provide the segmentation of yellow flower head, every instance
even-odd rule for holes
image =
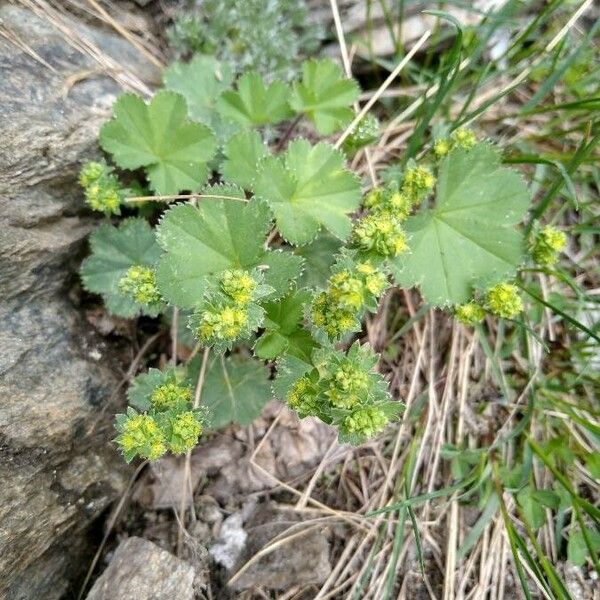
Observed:
[[[416,204],[429,194],[435,185],[436,179],[429,169],[419,166],[415,166],[406,170],[402,183],[401,190],[410,200],[412,204]]]
[[[488,290],[486,300],[486,308],[495,315],[504,318],[513,318],[523,311],[523,303],[516,286],[508,283],[501,283]]]
[[[134,265],[128,269],[126,273],[119,281],[118,286],[121,293],[128,296],[140,304],[147,305],[155,304],[161,301],[161,297],[156,284],[155,273],[152,268],[140,265]]]
[[[451,139],[455,147],[459,147],[467,150],[471,148],[477,144],[477,140],[473,131],[467,128],[460,128],[451,133]]]
[[[232,299],[237,304],[244,305],[250,302],[253,298],[253,293],[257,286],[257,283],[249,273],[240,269],[226,270],[221,277],[221,287],[224,293]]]
[[[455,317],[461,322],[467,325],[474,325],[480,322],[484,319],[486,313],[482,306],[473,301],[460,305],[455,308]]]
[[[182,386],[174,382],[167,382],[155,388],[151,395],[150,401],[153,407],[159,411],[164,411],[184,405],[191,401],[191,389],[186,386]]]
[[[552,226],[546,225],[538,234],[533,245],[532,251],[532,255],[536,263],[547,266],[553,265],[557,262],[559,253],[566,247],[567,237],[564,232]]]
[[[169,444],[169,450],[175,454],[182,454],[193,448],[197,443],[203,429],[202,424],[191,410],[180,414],[173,418],[171,423],[172,435]]]
[[[353,434],[368,438],[373,436],[383,430],[387,424],[389,420],[385,413],[379,408],[375,406],[368,406],[357,409],[343,420],[342,427],[342,431],[349,434]]]
[[[116,440],[121,447],[124,454],[132,457],[135,455],[152,460],[159,458],[165,453],[167,449],[164,435],[153,418],[145,414],[137,414],[139,415],[129,416],[125,422],[121,433]]]
[[[451,148],[450,142],[447,138],[437,139],[433,148],[435,155],[439,158],[446,156],[449,152]]]

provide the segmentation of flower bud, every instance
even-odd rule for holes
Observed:
[[[372,437],[383,430],[386,426],[389,420],[384,411],[376,406],[365,406],[354,411],[343,420],[341,427],[342,432],[346,434],[352,434],[367,438]]]

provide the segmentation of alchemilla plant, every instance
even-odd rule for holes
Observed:
[[[236,78],[233,71],[213,57],[198,55],[189,64],[175,63],[164,74],[165,87],[149,99],[126,93],[115,102],[113,117],[101,129],[100,144],[110,162],[87,163],[81,170],[81,181],[89,207],[121,221],[104,223],[90,236],[91,253],[82,266],[82,281],[89,291],[101,294],[110,313],[128,318],[177,314],[199,348],[210,349],[211,359],[200,365],[198,357],[163,371],[152,369],[136,377],[129,390],[129,410],[117,418],[117,442],[128,462],[137,456],[153,461],[168,452],[179,454],[192,450],[204,428],[251,422],[273,394],[303,417],[316,417],[338,429],[340,441],[357,445],[380,432],[403,412],[401,398],[391,398],[386,380],[377,372],[378,355],[359,339],[365,315],[376,312],[382,298],[392,286],[418,287],[427,303],[450,311],[464,324],[477,325],[488,317],[518,319],[523,307],[517,275],[528,253],[541,265],[551,265],[567,242],[563,232],[539,225],[527,241],[520,225],[529,205],[528,189],[519,173],[502,165],[500,152],[490,143],[477,141],[474,131],[459,129],[435,141],[419,162],[409,161],[392,184],[382,187],[363,184],[348,166],[348,159],[378,138],[378,121],[370,116],[355,124],[340,151],[326,136],[338,135],[352,123],[359,87],[331,60],[305,61],[301,75],[291,82],[265,80],[258,72],[249,71]],[[311,140],[294,137],[291,125],[302,118],[313,124]],[[162,203],[127,202],[132,195],[149,197]],[[316,264],[329,266],[325,277],[316,271]]]

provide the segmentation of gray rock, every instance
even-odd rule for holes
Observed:
[[[107,349],[93,334],[66,296],[84,246],[84,240],[95,221],[84,209],[75,179],[80,163],[96,151],[97,131],[120,87],[98,69],[98,64],[66,41],[61,33],[46,20],[16,6],[0,6],[0,132],[0,327],[0,481],[0,597],[12,600],[59,599],[91,562],[92,523],[121,492],[128,475],[111,443],[114,401],[109,403],[120,377]],[[72,30],[93,40],[96,47],[122,61],[125,68],[133,53],[128,44],[117,36],[73,22]]]
[[[320,524],[305,523],[303,514],[290,509],[265,504],[256,509],[244,524],[247,540],[244,548],[236,563],[229,585],[236,590],[263,587],[278,590],[288,590],[292,587],[323,583],[331,572],[329,553],[328,529]],[[262,556],[255,559],[260,551]]]
[[[121,543],[115,552],[109,565],[102,575],[98,578],[87,596],[87,600],[194,600],[194,582],[195,572],[193,567],[152,543],[139,537],[132,537]]]

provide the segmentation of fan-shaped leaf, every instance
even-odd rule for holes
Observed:
[[[358,208],[361,196],[359,183],[355,176],[343,168],[344,155],[328,144],[322,142],[313,147],[305,140],[296,140],[290,144],[283,158],[268,157],[261,162],[258,175],[253,187],[255,194],[267,201],[274,213],[279,231],[285,239],[291,243],[299,245],[306,244],[315,238],[322,225],[340,239],[345,239],[351,232],[351,221],[348,215]]]
[[[290,106],[298,112],[306,114],[315,125],[317,131],[323,135],[328,135],[342,128],[351,121],[354,113],[351,107],[358,97],[359,91],[358,87],[354,81],[345,77],[340,66],[331,60],[311,60],[303,63],[303,78],[301,82],[295,84],[290,99]]]
[[[407,219],[410,252],[391,261],[392,271],[398,283],[405,287],[419,285],[426,301],[435,305],[459,304],[470,300],[476,288],[491,285],[513,275],[522,258],[524,250],[523,236],[516,227],[528,209],[529,193],[519,173],[501,166],[498,153],[489,145],[481,144],[468,151],[460,149],[453,150],[442,162],[439,173],[435,206]]]
[[[136,94],[123,94],[114,104],[114,118],[103,126],[100,133],[100,143],[103,149],[111,153],[116,164],[124,169],[134,169],[145,167],[150,187],[159,194],[175,194],[185,190],[196,190],[204,183],[208,174],[206,164],[214,154],[216,146],[214,136],[206,126],[188,121],[186,102],[182,95],[168,91],[159,91],[148,105]]]
[[[144,219],[131,218],[122,221],[118,228],[107,224],[101,225],[90,237],[91,255],[82,263],[81,276],[84,286],[87,290],[101,295],[109,312],[114,315],[129,318],[134,317],[141,313],[156,316],[158,310],[152,310],[120,292],[118,284],[129,268],[135,265],[154,267],[160,255],[160,248],[156,242],[154,232]]]

